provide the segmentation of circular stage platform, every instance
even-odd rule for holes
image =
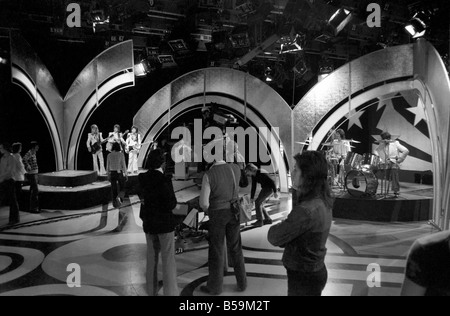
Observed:
[[[368,197],[355,197],[346,192],[336,196],[333,212],[334,218],[366,221],[387,222],[410,222],[427,221],[432,218],[433,196],[433,187],[429,186],[414,184],[402,183],[402,194],[396,199],[392,194],[387,197],[379,195]]]

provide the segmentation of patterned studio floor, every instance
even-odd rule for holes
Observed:
[[[0,209],[0,295],[123,295],[146,296],[144,275],[146,247],[141,221],[138,216],[139,205],[132,205],[138,198],[131,196],[131,205],[120,210],[112,210],[112,205],[76,212],[44,212],[38,215],[21,213],[23,226],[16,229],[7,230],[1,229],[7,221],[8,211],[4,208]],[[323,295],[334,296],[398,295],[402,284],[406,257],[410,246],[418,238],[436,231],[426,223],[393,224],[369,223],[339,220],[334,222],[328,245],[327,265],[329,270],[329,281]],[[244,293],[233,293],[234,279],[231,272],[226,276],[223,295],[264,296],[285,296],[287,291],[286,272],[281,262],[282,250],[269,245],[266,238],[269,227],[257,228],[246,227],[242,233],[249,284],[248,290]],[[177,256],[179,286],[183,295],[201,295],[197,289],[205,282],[207,275],[207,250],[205,242],[189,248],[186,252]],[[370,273],[366,270],[372,262],[380,265],[382,273],[382,288],[369,289],[366,281]],[[74,262],[81,267],[81,288],[69,288],[66,283],[69,273],[66,268]],[[281,203],[270,206],[270,214],[276,223],[287,216],[287,198],[282,198]]]

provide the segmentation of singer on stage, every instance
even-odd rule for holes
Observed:
[[[400,189],[399,172],[401,165],[405,160],[409,154],[409,150],[407,148],[400,144],[400,142],[396,140],[392,140],[391,133],[385,132],[380,135],[382,139],[376,150],[376,154],[380,157],[381,161],[381,169],[386,171],[386,176],[388,181],[392,181],[392,188],[396,197],[398,197],[400,193]]]
[[[126,151],[129,155],[128,172],[130,174],[134,173],[137,174],[138,172],[138,157],[142,142],[141,141],[141,137],[136,126],[131,127],[131,132],[128,136],[126,143]]]
[[[86,144],[89,152],[92,154],[94,171],[101,175],[105,175],[106,173],[104,163],[104,159],[102,147],[102,143],[104,142],[102,135],[99,131],[99,127],[95,124],[91,126],[91,133],[88,134],[88,139]],[[100,168],[98,167],[100,163]]]

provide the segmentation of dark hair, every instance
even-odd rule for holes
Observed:
[[[140,132],[139,131],[138,127],[136,126],[132,126],[131,128],[131,132],[133,129],[136,129],[136,133]]]
[[[36,141],[32,141],[30,144],[30,149],[35,149],[38,145],[39,147],[39,143]]]
[[[345,133],[343,129],[339,129],[335,132],[339,134],[340,134],[341,138],[344,139],[345,139],[346,134]]]
[[[160,149],[156,149],[152,151],[151,151],[148,158],[146,165],[146,169],[153,170],[161,168],[165,161],[165,159],[163,151]]]
[[[381,138],[384,140],[391,140],[392,136],[391,134],[387,132],[383,132],[381,135]]]
[[[327,207],[332,208],[334,203],[328,181],[328,164],[326,159],[322,153],[315,151],[309,151],[299,154],[294,157],[297,167],[301,170],[303,181],[301,189],[301,196],[299,196],[299,201],[304,201],[311,200],[318,197],[322,199]]]
[[[113,143],[112,147],[112,151],[120,152],[121,151],[121,147],[119,143]]]
[[[11,147],[10,143],[6,142],[2,142],[1,144],[0,142],[0,145],[2,145],[4,149],[5,150],[11,153],[12,149],[11,151]]]
[[[116,124],[115,126],[114,124],[114,129],[118,129],[120,132],[121,128],[120,125]]]
[[[20,143],[14,143],[12,146],[12,153],[15,154],[19,153],[22,147],[22,144]]]
[[[255,172],[253,171],[258,171],[258,167],[255,165],[250,163],[250,164],[247,165],[245,169],[246,171]]]

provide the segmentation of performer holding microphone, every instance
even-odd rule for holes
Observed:
[[[392,182],[392,188],[396,197],[398,197],[400,193],[400,188],[399,173],[400,167],[410,153],[408,149],[402,145],[396,140],[392,140],[392,136],[389,132],[385,132],[380,135],[382,139],[376,150],[376,154],[380,157],[381,161],[381,169],[386,171],[385,176],[387,180]]]

